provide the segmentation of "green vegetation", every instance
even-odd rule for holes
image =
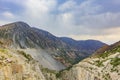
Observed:
[[[43,72],[56,74],[56,71],[55,70],[51,70],[47,68],[42,68],[41,71]]]
[[[18,53],[22,55],[26,58],[28,59],[28,61],[34,60],[33,59],[30,54],[27,54],[23,51],[19,51],[18,49]]]
[[[99,67],[105,66],[103,65],[103,61],[97,60],[96,62],[95,60],[95,65]]]
[[[60,78],[62,73],[64,70],[59,71],[56,75],[56,78]]]
[[[107,51],[105,52],[104,53],[99,55],[99,57],[105,58],[109,56],[110,52]]]
[[[115,48],[111,50],[112,53],[116,52],[120,52],[120,45]]]
[[[5,53],[7,53],[7,50],[5,49],[1,49],[0,47],[0,52]]]
[[[112,58],[110,64],[114,66],[112,67],[115,67],[119,65],[120,65],[120,58],[116,57],[117,58]]]
[[[115,52],[120,52],[120,46],[118,46],[110,50],[106,51],[103,53],[98,55],[98,57],[106,58],[107,57],[112,54],[117,53]]]
[[[106,80],[111,80],[111,78],[108,72],[107,74],[103,75],[103,78]]]
[[[56,75],[58,72],[59,71],[53,70],[51,70],[47,68],[43,68],[42,66],[41,70],[46,79],[47,80],[56,80]]]
[[[71,67],[67,67],[67,68],[60,71],[55,75],[57,76],[55,77],[60,78],[62,73],[64,73],[62,72],[67,70],[68,71],[74,66],[69,66]]]
[[[115,68],[111,68],[111,72],[118,72],[118,69]]]

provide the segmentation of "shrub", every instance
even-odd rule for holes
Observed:
[[[23,51],[19,51],[18,49],[18,53],[24,56],[24,57],[28,59],[28,61],[32,60],[33,59],[30,54],[27,54]]]
[[[103,66],[104,66],[102,61],[98,60],[96,61],[95,62],[96,66],[100,67]]]
[[[111,60],[110,64],[114,66],[112,67],[115,67],[119,65],[120,65],[120,58],[117,57],[112,59]]]

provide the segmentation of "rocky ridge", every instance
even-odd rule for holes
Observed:
[[[64,69],[67,65],[67,67],[72,65],[73,64],[78,62],[79,61],[92,54],[91,52],[95,52],[96,50],[97,49],[107,44],[105,44],[99,41],[95,41],[93,40],[89,41],[85,41],[84,45],[83,46],[88,46],[89,45],[88,42],[97,43],[101,44],[99,45],[91,45],[96,47],[97,48],[93,48],[85,49],[85,47],[84,48],[84,50],[80,49],[80,47],[75,46],[68,43],[67,41],[55,36],[50,33],[46,31],[42,30],[32,27],[31,27],[27,24],[23,22],[15,22],[13,23],[7,24],[0,27],[0,41],[4,47],[8,47],[12,49],[21,49],[26,52],[26,53],[31,55],[35,60],[37,60],[45,67],[56,70],[59,70]],[[82,48],[82,44],[79,44],[81,47]]]

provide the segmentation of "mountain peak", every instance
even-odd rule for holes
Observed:
[[[28,24],[22,21],[15,21],[17,22],[9,23],[2,26],[13,24],[24,24],[28,25]]]
[[[19,29],[23,29],[31,27],[26,23],[21,21],[19,21],[17,22],[11,23],[1,26],[0,29],[6,29],[4,30],[8,29],[7,30],[15,28]]]
[[[28,25],[28,24],[22,21],[18,21],[10,24],[21,24]]]

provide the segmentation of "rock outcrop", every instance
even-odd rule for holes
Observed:
[[[120,42],[117,42],[117,43],[110,46],[109,45],[109,50],[107,47],[106,50],[103,52],[104,51],[100,51],[98,52],[102,52],[104,53],[98,54],[96,54],[86,59],[85,59],[77,64],[76,65],[72,65],[74,66],[68,70],[65,70],[60,73],[59,76],[61,79],[62,80],[120,80]],[[101,50],[103,50],[102,48]]]
[[[0,80],[46,80],[42,73],[40,68],[40,64],[36,61],[34,60],[33,59],[30,55],[28,55],[22,51],[16,50],[12,50],[0,48]]]

